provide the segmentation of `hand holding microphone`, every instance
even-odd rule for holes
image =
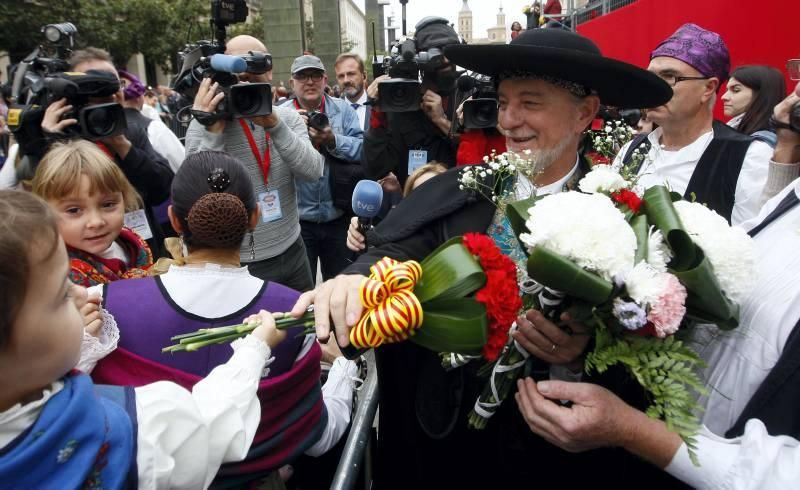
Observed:
[[[348,248],[356,252],[359,252],[367,248],[366,232],[371,228],[371,221],[380,211],[382,202],[383,192],[381,186],[377,182],[369,180],[361,180],[357,184],[353,192],[351,204],[353,212],[356,216],[352,219],[348,231],[347,244]]]

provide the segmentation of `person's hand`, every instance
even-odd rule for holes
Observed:
[[[436,123],[442,119],[446,119],[441,96],[430,90],[426,90],[422,97],[420,108],[432,122]]]
[[[512,334],[514,339],[527,351],[534,356],[550,364],[563,364],[576,372],[581,370],[582,366],[581,358],[590,338],[588,327],[577,322],[570,322],[567,329],[563,329],[546,319],[541,312],[532,309],[527,311],[524,316],[518,317],[517,322],[518,330]],[[568,322],[571,318],[565,313],[560,316],[562,321]]]
[[[211,78],[204,78],[200,84],[191,110],[206,112],[211,114],[215,113],[218,105],[224,97],[224,93],[218,90],[220,85],[216,82],[212,82]],[[225,127],[225,121],[221,119],[206,127],[209,132],[216,133],[222,133]]]
[[[343,356],[343,355],[337,343],[329,341],[325,343],[320,343],[322,354],[321,361],[331,364],[338,358]]]
[[[773,160],[779,163],[797,163],[800,159],[800,133],[794,131],[790,129],[777,129],[776,133],[778,138],[774,153]],[[782,101],[774,108],[773,116],[776,121],[787,124],[789,123],[790,114],[794,106],[800,103],[800,84],[799,82],[794,91]]]
[[[113,136],[102,138],[99,141],[106,145],[107,147],[122,159],[126,157],[132,146],[130,142],[124,134],[118,134]]]
[[[463,110],[464,104],[466,100],[460,104],[456,110],[456,118],[459,124],[459,125],[463,126],[464,121],[463,114]],[[472,97],[470,97],[468,100],[472,99]]]
[[[365,236],[359,232],[359,226],[358,217],[355,216],[351,218],[347,233],[346,245],[349,250],[356,252],[362,252],[365,248]]]
[[[260,126],[265,129],[269,129],[274,128],[278,124],[280,120],[277,112],[273,110],[272,114],[262,116],[258,116],[250,118],[253,123]]]
[[[312,127],[308,128],[309,137],[316,148],[320,148],[324,147],[329,148],[334,148],[336,143],[334,134],[331,126],[327,126],[321,130],[318,130]]]
[[[297,111],[296,111],[303,121],[303,122],[307,127],[308,125],[308,113],[309,112],[304,109],[297,109]]]
[[[394,173],[391,172],[381,179],[377,181],[381,186],[384,193],[402,192],[402,188],[400,184],[398,179]]]
[[[82,304],[78,307],[81,314],[84,319],[85,332],[93,336],[97,337],[99,334],[102,326],[101,299],[100,295],[95,293],[87,296],[85,301],[81,301]]]
[[[286,335],[285,331],[277,329],[273,314],[262,309],[258,314],[247,317],[243,322],[247,324],[259,323],[259,326],[250,334],[264,341],[272,349],[285,339]]]
[[[78,120],[73,118],[61,119],[64,115],[73,109],[73,107],[67,103],[67,98],[63,98],[50,104],[45,111],[41,124],[41,127],[43,131],[51,133],[62,133],[68,127],[78,123]]]
[[[569,452],[580,452],[595,448],[613,446],[624,446],[630,436],[634,431],[634,424],[642,413],[629,406],[611,392],[602,387],[593,384],[556,381],[542,381],[537,384],[530,378],[517,380],[518,391],[515,396],[518,407],[531,431],[539,435],[551,443]],[[560,404],[557,400],[569,400],[573,404],[569,408]]]
[[[333,279],[327,281],[317,286],[314,290],[303,293],[290,312],[293,317],[298,318],[304,314],[309,306],[314,305],[316,335],[321,342],[327,342],[331,332],[331,320],[333,320],[333,326],[338,344],[343,347],[349,345],[349,331],[360,319],[363,309],[359,292],[361,283],[367,277],[355,274],[351,275],[340,274]]]
[[[388,80],[390,77],[387,75],[381,75],[375,79],[371,82],[367,89],[367,94],[369,99],[373,99],[378,100],[378,84],[383,81]]]

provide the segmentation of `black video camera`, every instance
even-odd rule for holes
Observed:
[[[412,112],[420,109],[421,95],[421,80],[445,66],[446,63],[442,49],[432,48],[426,51],[418,51],[415,40],[410,38],[403,41],[399,41],[392,46],[390,56],[383,57],[383,66],[379,73],[387,73],[391,78],[378,84],[378,104],[382,112]],[[425,27],[418,25],[417,29]],[[372,67],[374,72],[376,67]]]
[[[179,54],[181,68],[179,74],[173,79],[171,87],[184,97],[193,100],[203,79],[210,78],[220,86],[220,91],[226,94],[213,114],[194,114],[199,121],[205,124],[210,124],[217,120],[260,116],[272,114],[272,93],[270,83],[240,83],[236,73],[264,74],[273,68],[270,54],[250,51],[247,55],[237,56],[224,55],[225,47],[226,28],[229,24],[245,22],[248,14],[248,8],[245,0],[212,0],[210,23],[214,32],[215,41],[202,40],[188,45]]]
[[[77,28],[71,23],[48,24],[41,29],[49,46],[39,46],[12,70],[11,105],[8,115],[8,124],[20,146],[20,155],[33,157],[35,162],[43,155],[47,148],[41,125],[47,106],[63,97],[74,108],[62,117],[78,119],[78,124],[64,128],[67,134],[90,140],[96,140],[122,133],[127,128],[123,108],[114,102],[93,104],[90,99],[108,97],[118,92],[120,85],[115,74],[91,70],[87,73],[70,72],[66,59],[71,53]],[[47,55],[45,53],[54,49],[56,53]]]
[[[498,115],[498,97],[494,81],[488,76],[473,74],[475,75],[465,75],[460,76],[457,82],[458,91],[463,94],[464,98],[471,96],[471,99],[465,101],[463,105],[463,128],[468,129],[496,128]]]
[[[308,126],[315,129],[319,131],[323,130],[330,125],[329,118],[325,113],[318,111],[312,111],[307,114]]]

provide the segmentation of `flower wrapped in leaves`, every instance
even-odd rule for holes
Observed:
[[[408,340],[433,351],[469,357],[481,355],[492,361],[504,344],[509,329],[520,307],[513,262],[502,254],[490,238],[479,234],[469,234],[449,240],[428,256],[421,264],[414,261],[399,262],[386,257],[371,267],[371,275],[361,283],[360,296],[365,311],[350,333],[350,343],[357,349],[378,347],[384,344]],[[256,325],[237,325],[202,330],[172,338],[179,343],[162,350],[166,352],[192,351],[207,345],[229,342],[252,331]],[[278,328],[287,328],[301,324],[306,327],[306,333],[313,332],[314,312],[310,311],[300,319],[291,318],[285,313],[276,313]]]
[[[696,394],[704,389],[696,371],[703,361],[674,335],[698,323],[713,323],[726,330],[738,326],[738,304],[752,285],[753,246],[746,234],[700,204],[683,202],[661,185],[650,188],[640,198],[613,176],[597,174],[580,188],[594,194],[562,193],[507,206],[509,220],[528,251],[527,272],[533,282],[539,284],[534,304],[555,322],[563,311],[569,311],[573,319],[594,327],[595,347],[585,360],[587,370],[604,371],[614,364],[622,364],[647,392],[652,400],[647,414],[661,418],[686,441],[691,451],[698,426]],[[526,354],[510,340],[470,418],[472,424],[480,427],[483,407],[501,403],[513,387],[513,381],[519,374]]]

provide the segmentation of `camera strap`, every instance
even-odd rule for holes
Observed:
[[[268,179],[271,162],[269,147],[270,134],[265,131],[265,150],[263,158],[261,156],[252,131],[247,122],[243,119],[239,119],[239,123],[243,130],[247,139],[252,152],[261,170],[264,181],[265,187],[268,187]]]

